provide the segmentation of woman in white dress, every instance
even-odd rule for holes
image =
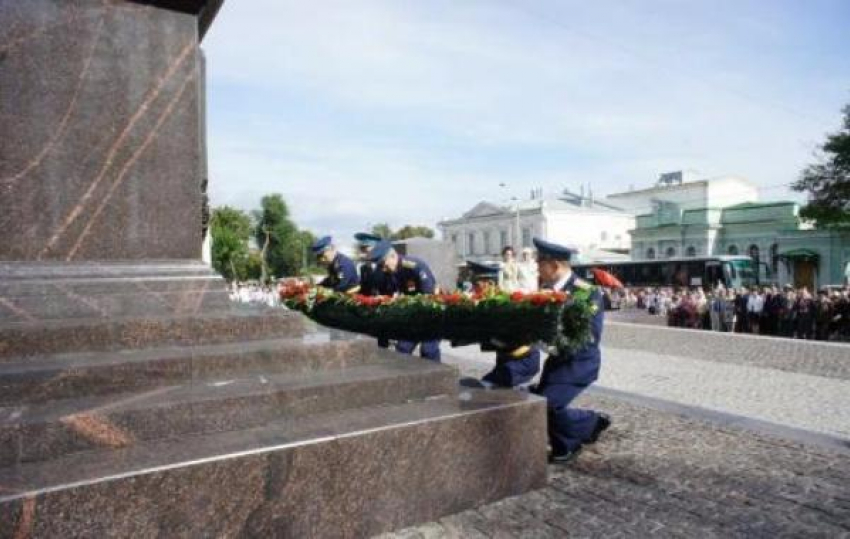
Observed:
[[[520,290],[527,292],[533,292],[537,290],[539,277],[537,263],[530,248],[524,248],[522,252],[522,259],[518,264],[518,278]]]
[[[500,289],[509,292],[520,290],[518,271],[518,265],[515,258],[513,247],[507,246],[502,249],[502,261],[500,268],[498,279],[498,285]]]

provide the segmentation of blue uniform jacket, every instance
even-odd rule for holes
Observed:
[[[360,293],[368,296],[381,294],[381,284],[380,282],[383,277],[382,272],[377,269],[373,262],[364,262],[360,268]]]
[[[359,278],[356,266],[352,260],[341,253],[337,253],[332,262],[328,268],[328,276],[318,284],[324,287],[331,288],[335,291],[344,293],[355,292],[359,291]]]
[[[428,265],[420,259],[413,257],[400,256],[398,266],[395,272],[391,274],[385,274],[381,288],[386,290],[385,294],[391,294],[398,293],[407,295],[420,294],[432,294],[435,292],[436,284],[434,276]]]
[[[597,287],[590,296],[596,305],[596,312],[591,321],[591,332],[592,340],[579,350],[561,355],[550,356],[546,369],[550,371],[548,378],[549,382],[588,385],[597,380],[599,372],[601,359],[600,346],[603,328],[604,316],[603,294]],[[577,275],[573,273],[562,290],[569,293],[589,285],[585,282],[578,279]]]

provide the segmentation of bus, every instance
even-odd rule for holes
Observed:
[[[592,270],[598,267],[616,276],[627,287],[701,287],[707,290],[713,289],[721,282],[726,289],[757,286],[760,280],[757,266],[749,256],[739,256],[724,256],[677,258],[658,260],[605,262],[590,264],[578,264],[572,268],[580,276],[593,282]]]

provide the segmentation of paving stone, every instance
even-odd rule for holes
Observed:
[[[420,536],[409,534],[429,532],[428,537],[777,537],[850,537],[850,451],[831,450],[663,412],[598,395],[583,395],[577,404],[610,412],[616,423],[595,446],[586,449],[576,462],[568,467],[550,466],[550,484],[543,489],[440,520],[442,521],[382,536],[386,539]]]

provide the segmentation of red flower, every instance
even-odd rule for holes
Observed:
[[[514,291],[510,296],[510,300],[513,302],[519,302],[523,301],[526,297],[526,295],[521,291]]]
[[[455,292],[450,294],[442,294],[436,298],[438,302],[448,305],[457,305],[462,301],[463,297],[460,293]]]
[[[551,295],[543,292],[537,292],[539,293],[532,294],[530,300],[532,305],[539,306],[545,305],[551,301]]]
[[[566,301],[568,296],[565,292],[561,291],[556,291],[552,294],[556,302],[561,303],[565,302]]]

